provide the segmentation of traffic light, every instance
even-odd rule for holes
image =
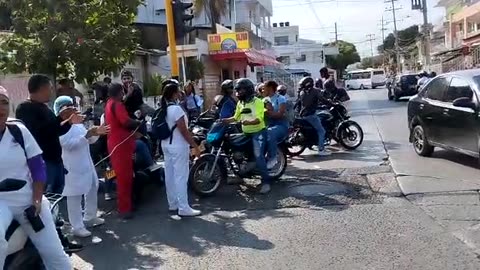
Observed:
[[[188,26],[189,23],[194,17],[189,10],[193,5],[193,3],[185,3],[179,0],[173,0],[172,3],[174,23],[175,32],[175,36],[176,40],[184,38],[186,34],[194,30],[194,27]]]

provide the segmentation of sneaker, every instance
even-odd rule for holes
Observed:
[[[318,155],[321,156],[330,156],[331,154],[331,152],[327,150],[323,149],[325,150],[318,151]]]
[[[193,217],[201,215],[201,211],[200,210],[196,210],[192,208],[188,208],[190,209],[182,210],[184,211],[180,210],[178,211],[178,215],[182,217]]]
[[[267,163],[267,169],[270,170],[274,168],[277,164],[278,162],[276,158],[274,159],[270,159]]]
[[[84,238],[89,237],[93,234],[85,228],[81,228],[83,229],[73,230],[73,235],[77,237]]]
[[[271,187],[270,184],[263,184],[260,190],[261,195],[262,194],[266,194],[270,192],[271,191]]]
[[[104,224],[105,222],[105,220],[97,217],[90,220],[84,220],[84,224],[85,224],[87,228],[91,228],[99,226]]]
[[[73,242],[68,242],[68,243],[63,244],[65,253],[70,254],[79,252],[83,250],[83,245]]]

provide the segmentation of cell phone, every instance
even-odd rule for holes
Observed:
[[[36,210],[35,206],[32,205],[24,211],[25,216],[31,225],[33,230],[37,233],[43,229],[45,228],[44,224],[41,219],[39,215],[36,215]]]

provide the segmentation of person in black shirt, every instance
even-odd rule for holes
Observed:
[[[77,124],[83,122],[83,117],[78,114],[74,114],[68,119],[63,121],[54,114],[46,104],[50,100],[53,86],[51,81],[46,75],[33,75],[29,80],[28,87],[30,98],[18,106],[16,112],[16,118],[22,121],[32,134],[43,152],[43,158],[46,164],[47,172],[47,179],[46,192],[61,194],[63,190],[65,178],[65,171],[62,160],[62,149],[59,141],[59,137],[65,134],[69,131],[71,124]]]
[[[144,104],[143,99],[143,91],[134,81],[133,73],[128,70],[124,70],[121,75],[121,78],[123,86],[124,94],[125,94],[124,101],[127,111],[132,119],[135,119],[139,118],[135,116],[135,113],[140,110],[141,112],[141,106]]]
[[[319,106],[320,105],[324,104],[328,105],[332,103],[324,98],[320,90],[314,87],[314,82],[313,78],[309,77],[304,77],[299,83],[299,91],[300,89],[299,97],[295,105],[295,109],[300,116],[309,123],[312,127],[316,129],[318,136],[318,154],[321,156],[326,156],[331,154],[327,151],[324,146],[325,140],[325,134],[326,132],[321,122],[321,119],[317,116],[316,112]]]

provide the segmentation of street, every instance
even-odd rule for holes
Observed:
[[[202,217],[177,220],[170,218],[163,188],[148,191],[148,199],[132,221],[120,222],[110,210],[115,207],[114,203],[101,201],[101,207],[106,217],[106,225],[93,230],[95,236],[102,239],[102,243],[92,244],[90,239],[78,241],[86,245],[86,249],[72,257],[76,269],[383,269],[480,269],[480,194],[478,160],[438,149],[432,158],[423,158],[416,155],[408,141],[408,128],[405,101],[398,102],[388,101],[385,88],[372,89],[349,91],[351,99],[347,104],[352,118],[363,127],[365,135],[363,145],[355,151],[347,152],[334,145],[329,148],[334,153],[329,157],[317,157],[308,152],[290,161],[286,174],[281,181],[274,185],[269,195],[259,195],[254,187],[258,180],[249,180],[239,186],[225,185],[216,197],[200,199],[191,194],[191,202],[205,213]]]

